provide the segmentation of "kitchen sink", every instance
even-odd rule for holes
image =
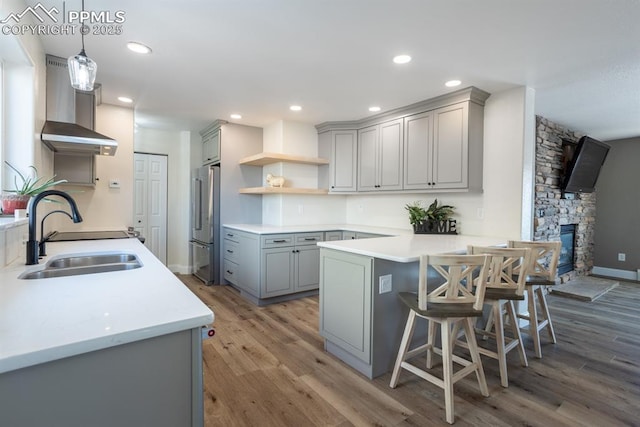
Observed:
[[[78,255],[60,258],[52,260],[48,263],[46,268],[63,268],[76,267],[95,266],[105,264],[128,263],[133,262],[137,262],[139,263],[137,258],[134,254],[116,253],[111,254]]]
[[[22,273],[18,278],[21,279],[39,279],[83,275],[128,270],[134,269],[142,267],[142,264],[136,255],[124,253],[93,253],[85,255],[77,254],[69,256],[65,256],[53,259],[46,263],[44,269]]]

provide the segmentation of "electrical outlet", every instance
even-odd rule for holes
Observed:
[[[298,207],[298,211],[299,215],[303,215],[304,211],[304,208],[302,204],[299,204]]]
[[[387,293],[392,291],[392,275],[388,274],[390,275],[380,276],[379,279],[379,292],[380,294]]]
[[[626,261],[626,254],[624,253],[618,253],[618,261]]]

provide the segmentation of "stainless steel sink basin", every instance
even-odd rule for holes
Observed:
[[[137,257],[133,254],[115,253],[113,254],[107,254],[85,255],[71,256],[52,260],[47,264],[47,268],[59,268],[80,267],[119,263],[138,262]]]
[[[44,269],[22,273],[19,277],[21,279],[39,279],[83,275],[110,272],[135,269],[142,267],[142,264],[136,255],[124,253],[94,253],[83,255],[79,254],[53,259],[46,264]]]

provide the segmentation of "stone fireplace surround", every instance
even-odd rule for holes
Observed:
[[[564,283],[578,276],[590,275],[593,267],[596,202],[596,193],[569,194],[563,195],[560,188],[563,170],[563,140],[577,143],[582,134],[563,127],[543,117],[536,116],[536,157],[534,219],[534,240],[560,240],[561,225],[575,224],[574,266],[573,270],[560,275],[560,281]]]

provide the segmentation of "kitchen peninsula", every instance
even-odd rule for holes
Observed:
[[[397,236],[345,241],[327,241],[318,243],[320,249],[320,333],[325,339],[325,350],[334,355],[370,379],[381,375],[392,369],[399,346],[408,313],[397,297],[398,292],[417,291],[418,283],[419,255],[429,254],[465,252],[467,245],[493,246],[506,244],[507,238],[454,235],[442,235],[406,234]],[[414,340],[425,338],[426,324],[415,333]]]
[[[213,323],[213,313],[136,239],[128,239],[49,242],[46,247],[49,254],[38,265],[28,266],[18,260],[0,270],[0,424],[16,426],[47,425],[202,425],[202,327]],[[134,269],[102,273],[24,280],[17,276],[43,269],[47,262],[66,256],[110,253],[127,254],[138,259],[142,266]]]

